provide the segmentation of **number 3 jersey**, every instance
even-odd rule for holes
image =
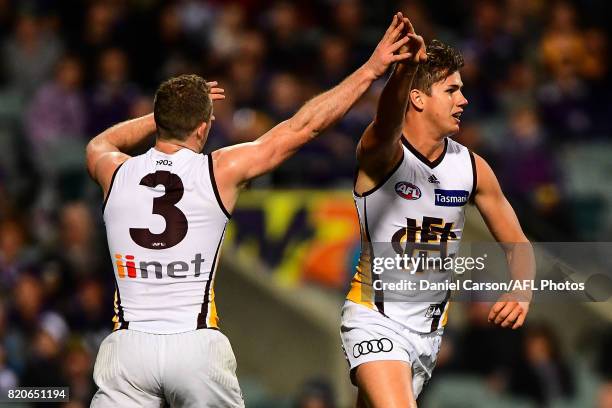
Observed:
[[[375,188],[361,195],[354,193],[361,231],[361,254],[347,299],[373,309],[412,330],[423,333],[433,332],[444,326],[447,320],[449,291],[441,289],[433,290],[421,290],[421,281],[442,282],[452,280],[452,270],[435,268],[442,262],[433,263],[433,267],[423,268],[425,261],[449,259],[457,254],[464,224],[465,208],[472,196],[476,185],[476,174],[473,154],[466,147],[446,137],[443,153],[433,162],[422,155],[403,137],[403,158],[383,181]],[[399,266],[396,262],[399,256],[402,260]]]
[[[165,334],[184,332],[201,328],[216,328],[218,324],[214,288],[215,272],[229,214],[223,205],[216,187],[211,157],[184,148],[172,154],[166,154],[152,148],[145,154],[130,158],[115,171],[104,207],[104,216],[110,253],[113,262],[116,281],[114,330],[127,328],[150,333]]]

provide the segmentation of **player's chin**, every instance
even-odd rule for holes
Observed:
[[[452,125],[456,130],[458,132],[460,128],[461,120],[458,118],[452,117]]]
[[[457,122],[450,124],[447,129],[447,136],[453,136],[459,133],[460,127],[459,123],[455,123]]]

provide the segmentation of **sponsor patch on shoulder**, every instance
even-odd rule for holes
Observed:
[[[451,207],[456,206],[462,206],[467,204],[469,196],[469,192],[465,190],[454,190],[434,189],[435,199],[435,206],[447,206]]]
[[[395,188],[396,193],[401,197],[408,200],[416,200],[421,197],[421,193],[420,188],[415,185],[408,182],[403,181],[396,183]]]

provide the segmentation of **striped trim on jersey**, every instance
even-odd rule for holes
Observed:
[[[211,270],[211,274],[206,284],[204,297],[200,313],[198,314],[196,327],[197,329],[208,328],[218,328],[218,322],[219,320],[216,307],[214,289],[214,281],[218,264],[221,246],[225,233],[225,228],[217,247],[213,261],[213,266]]]
[[[124,163],[119,164],[113,173],[107,194],[103,202],[102,210],[103,214],[110,196],[115,179],[116,176],[119,170],[123,165],[126,162],[122,162]]]
[[[224,213],[229,220],[231,218],[231,214],[226,208],[221,199],[220,194],[218,190],[217,184],[215,179],[212,153],[208,154],[208,165],[210,177],[211,182],[215,197],[219,206]]]
[[[469,152],[472,170],[473,180],[472,186],[472,190],[468,201],[473,204],[475,203],[475,195],[477,188],[477,175],[474,152],[470,151]]]
[[[353,192],[354,196],[364,199],[364,222],[359,224],[365,226],[365,230],[361,229],[361,241],[368,246],[362,248],[356,270],[351,282],[351,288],[347,295],[347,299],[372,309],[381,312],[384,316],[384,307],[383,292],[374,290],[374,282],[380,280],[378,276],[375,279],[372,270],[373,256],[372,258],[373,250],[367,219],[367,201],[366,197],[377,191],[381,187],[395,174],[404,161],[404,152],[402,148],[402,157],[378,184],[366,192],[360,194],[355,190],[359,168],[356,168],[353,185]],[[358,216],[361,220],[362,216],[356,204]]]
[[[447,290],[445,298],[440,305],[440,309],[442,309],[442,313],[440,315],[436,316],[432,319],[431,326],[431,332],[433,332],[440,328],[445,326],[447,318],[447,314],[450,296],[451,294],[450,290]]]
[[[219,261],[220,251],[221,245],[223,241],[226,229],[225,227],[217,247],[213,261],[213,265],[211,270],[211,274],[206,284],[204,297],[200,313],[198,315],[196,325],[197,329],[208,328],[218,328],[218,317],[215,299],[214,282]],[[217,203],[228,219],[231,219],[231,214],[222,202],[218,189],[214,173],[214,166],[212,154],[211,152],[208,156],[208,166],[211,183]]]
[[[443,316],[440,323],[440,327],[442,328],[446,326],[448,319],[449,312],[451,305],[452,302],[448,301],[450,302],[447,302],[446,307],[443,313]]]
[[[360,198],[363,198],[375,192],[387,182],[393,175],[397,171],[404,161],[404,152],[402,148],[402,156],[400,160],[393,167],[389,172],[379,183],[369,190],[361,194],[357,193],[355,189],[356,182],[357,180],[357,176],[359,169],[356,171],[353,185],[354,185],[353,191],[354,195]]]
[[[113,331],[124,329],[128,329],[129,325],[129,322],[125,321],[124,316],[124,312],[121,303],[121,299],[119,291],[118,285],[116,284],[114,295],[114,315],[112,320],[114,324],[113,327]]]
[[[384,292],[381,290],[377,290],[374,288],[374,284],[380,281],[380,275],[376,274],[376,278],[372,274],[372,281],[374,292],[374,302],[379,312],[384,315]],[[364,197],[364,211],[365,231],[370,253],[370,271],[372,271],[373,258],[374,250],[369,230],[368,218],[367,213],[367,199],[368,198]]]
[[[362,243],[362,248],[355,274],[351,282],[351,288],[347,296],[347,299],[372,309],[378,311],[384,315],[384,305],[383,292],[379,290],[374,290],[374,283],[380,280],[379,276],[373,273],[373,254],[374,252],[368,226],[367,213],[367,200],[364,196],[364,206],[363,223],[359,223],[365,227],[361,229]],[[357,209],[358,215],[361,220],[361,212]]]
[[[371,254],[368,249],[362,250],[356,267],[356,271],[351,282],[351,287],[347,295],[347,299],[351,301],[362,305],[374,310],[376,309],[374,302],[372,280],[372,267]]]
[[[114,315],[112,319],[113,325],[113,331],[124,329],[128,329],[130,323],[124,320],[124,312],[123,308],[121,304],[121,298],[118,283],[115,276],[115,286],[113,306],[114,306]],[[109,187],[108,191],[104,200],[102,208],[102,212],[104,213],[106,206],[111,194],[115,179],[119,171],[125,162],[123,162],[117,166],[113,173]]]

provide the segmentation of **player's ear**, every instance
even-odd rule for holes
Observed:
[[[210,125],[211,122],[210,121],[208,122],[202,122],[202,124],[198,126],[197,130],[197,134],[199,139],[203,139],[207,134],[207,129]]]
[[[424,108],[424,99],[423,94],[420,90],[416,89],[412,89],[410,92],[410,102],[413,107],[418,111],[422,111]]]

